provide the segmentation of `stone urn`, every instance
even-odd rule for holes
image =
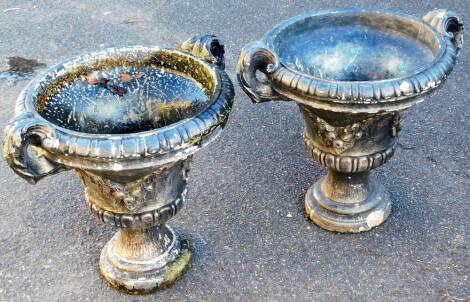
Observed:
[[[16,106],[16,115],[4,130],[3,154],[10,167],[20,176],[33,184],[44,177],[72,168],[84,183],[87,206],[101,221],[120,228],[102,250],[99,264],[101,275],[114,287],[132,294],[146,293],[170,285],[182,275],[190,263],[191,252],[187,241],[180,238],[175,231],[165,223],[181,209],[185,198],[189,166],[193,154],[217,138],[226,123],[233,103],[234,93],[232,84],[224,70],[224,47],[215,36],[203,35],[187,40],[178,50],[155,47],[138,47],[111,49],[74,58],[54,66],[30,83],[18,98]]]
[[[382,10],[342,9],[323,11],[301,15],[280,23],[261,40],[249,44],[242,50],[238,64],[238,79],[245,92],[255,103],[273,100],[296,101],[306,123],[303,142],[313,158],[328,169],[327,175],[311,186],[305,195],[305,208],[308,215],[315,224],[329,231],[352,233],[366,231],[383,223],[391,212],[391,200],[384,186],[371,176],[372,170],[386,163],[394,154],[404,115],[408,108],[423,101],[427,95],[441,87],[454,66],[458,52],[462,46],[463,24],[461,19],[456,13],[446,10],[437,10],[429,12],[420,19],[406,14]]]

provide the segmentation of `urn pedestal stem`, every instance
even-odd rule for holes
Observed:
[[[366,231],[383,223],[390,214],[391,204],[389,195],[381,183],[374,178],[372,170],[384,164],[392,157],[394,153],[398,135],[402,126],[403,112],[377,115],[329,114],[303,106],[299,106],[307,125],[304,135],[305,146],[313,158],[328,169],[328,174],[311,186],[305,195],[305,209],[310,219],[319,226],[330,231],[346,233],[354,233]]]
[[[314,160],[328,168],[328,174],[310,187],[305,196],[305,210],[312,221],[319,226],[330,231],[346,233],[354,233],[366,231],[383,223],[390,214],[391,204],[389,195],[381,183],[374,178],[372,170],[384,164],[393,156],[404,116],[403,112],[370,115],[344,114],[327,113],[323,111],[300,105],[300,109],[306,122],[306,129],[304,133],[304,143]]]
[[[121,228],[105,246],[101,252],[100,261],[100,273],[111,285],[123,291],[140,294],[150,292],[159,288],[163,288],[172,284],[185,272],[189,265],[191,254],[187,240],[181,240],[177,234],[169,227],[164,224],[144,229],[131,229]]]
[[[100,258],[100,272],[104,279],[114,287],[131,294],[137,294],[148,293],[161,288],[167,287],[177,280],[188,268],[191,257],[191,252],[187,241],[182,239],[165,223],[176,215],[182,207],[187,189],[187,178],[191,157],[184,160],[164,165],[127,178],[123,183],[122,173],[102,173],[83,171],[77,172],[85,187],[86,201],[91,211],[103,222],[119,227],[119,231],[112,237],[102,250]]]
[[[344,173],[329,169],[327,175],[310,187],[305,196],[305,208],[309,218],[319,226],[330,231],[341,232],[359,232],[366,231],[384,222],[390,214],[391,206],[391,202],[388,194],[382,185],[373,177],[369,171],[357,173]]]

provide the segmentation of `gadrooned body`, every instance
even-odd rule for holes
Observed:
[[[186,181],[192,155],[217,137],[226,123],[233,103],[234,93],[232,84],[224,70],[223,45],[214,36],[205,35],[192,38],[182,44],[180,49],[164,49],[157,47],[137,47],[107,50],[74,58],[53,67],[30,83],[18,98],[15,117],[5,130],[3,146],[5,160],[18,175],[33,183],[48,175],[73,168],[84,184],[86,201],[91,211],[102,221],[121,228],[104,247],[100,259],[100,273],[111,285],[130,293],[145,293],[171,284],[187,269],[191,256],[188,242],[180,238],[166,223],[182,207],[187,189]]]

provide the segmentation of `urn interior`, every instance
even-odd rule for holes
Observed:
[[[196,115],[205,110],[211,103],[211,99],[216,89],[215,77],[211,71],[189,57],[177,56],[167,51],[134,51],[112,55],[96,55],[74,62],[72,68],[66,67],[53,75],[34,97],[36,110],[43,118],[60,127],[84,133],[97,134],[123,134],[147,131],[166,126]]]
[[[327,14],[311,16],[298,22],[294,22],[281,30],[273,42],[273,47],[282,62],[288,67],[317,78],[338,81],[373,81],[404,77],[414,74],[430,66],[438,55],[440,50],[440,44],[432,30],[416,20],[382,12],[369,12],[360,11],[353,13],[340,15],[334,12]]]

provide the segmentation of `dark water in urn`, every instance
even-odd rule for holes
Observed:
[[[75,79],[72,83],[62,85],[57,92],[47,97],[46,102],[38,110],[42,116],[56,125],[69,129],[81,132],[99,134],[121,134],[145,131],[165,126],[201,112],[208,104],[209,100],[208,93],[195,81],[177,73],[157,67],[146,67],[137,69],[114,68],[109,70],[102,71]]]
[[[365,81],[386,79],[405,76],[425,67],[432,62],[434,56],[431,50],[423,44],[400,33],[380,31],[363,25],[337,25],[323,28],[308,30],[302,33],[293,35],[283,41],[279,49],[281,60],[290,67],[318,78],[343,81]]]

